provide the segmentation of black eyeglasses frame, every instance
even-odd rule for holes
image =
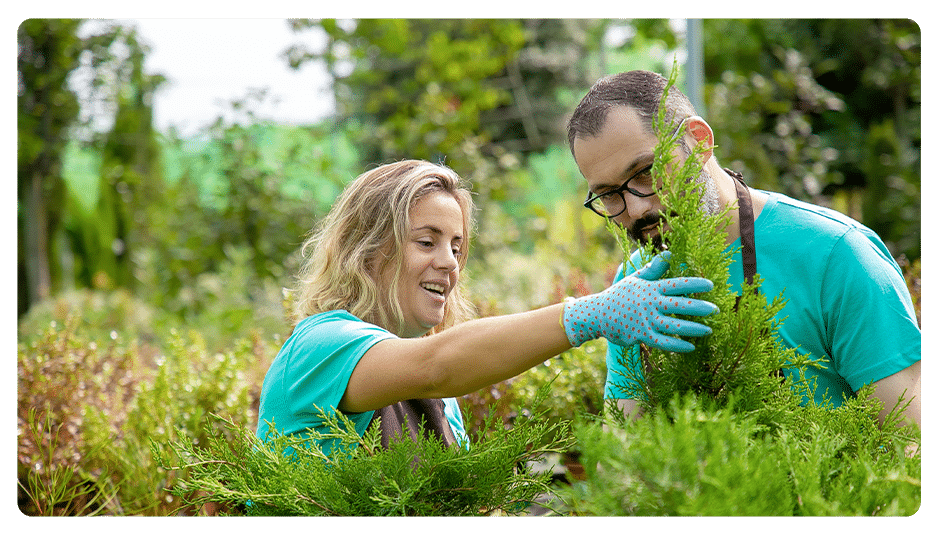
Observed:
[[[626,208],[625,198],[622,193],[629,193],[639,198],[646,198],[654,196],[656,192],[655,190],[647,194],[629,186],[633,179],[642,174],[650,172],[653,165],[652,164],[640,170],[631,176],[622,184],[618,188],[604,192],[599,195],[594,195],[592,191],[588,191],[587,197],[583,205],[599,216],[609,219],[611,219],[623,213]],[[593,207],[593,202],[597,200],[615,194],[620,194],[623,202],[622,208],[618,213],[610,215],[602,213]],[[605,205],[602,205],[605,210]]]

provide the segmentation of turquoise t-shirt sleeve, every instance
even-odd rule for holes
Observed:
[[[825,329],[832,352],[829,356],[850,387],[856,391],[866,384],[889,376],[916,363],[921,357],[921,336],[910,295],[899,267],[880,240],[856,229],[850,229],[837,243],[829,254],[822,290]]]
[[[263,384],[258,435],[263,431],[263,422],[273,422],[282,433],[290,434],[323,427],[316,411],[316,406],[328,410],[336,409],[345,392],[352,373],[363,354],[376,343],[396,336],[382,328],[359,320],[350,315],[333,312],[314,316],[301,322],[275,358]],[[364,433],[372,415],[372,411],[352,416],[358,433]]]

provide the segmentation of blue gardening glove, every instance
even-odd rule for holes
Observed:
[[[666,251],[653,259],[647,266],[624,278],[603,291],[565,303],[562,320],[568,338],[575,347],[595,338],[604,337],[615,344],[626,346],[642,343],[665,350],[677,352],[689,352],[695,349],[692,344],[669,335],[702,336],[712,333],[706,325],[675,318],[668,315],[708,316],[719,310],[710,302],[684,297],[672,297],[684,294],[708,292],[713,288],[712,282],[704,278],[684,277],[659,280],[668,269],[668,259],[671,254]]]

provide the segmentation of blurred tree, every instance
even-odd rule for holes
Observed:
[[[920,252],[920,28],[911,20],[783,20],[705,20],[705,62],[707,114],[715,128],[720,156],[737,159],[732,167],[743,170],[747,180],[757,187],[781,190],[797,198],[822,202],[860,219],[884,239],[894,254],[916,259]]]
[[[156,147],[150,137],[150,96],[163,78],[143,75],[142,66],[146,51],[132,32],[110,23],[83,37],[81,19],[28,19],[18,29],[18,243],[18,314],[22,314],[34,303],[74,280],[63,278],[62,263],[67,253],[73,260],[80,286],[128,284],[131,277],[126,248],[129,235],[147,222],[142,217],[132,218],[132,210],[139,211],[137,205],[160,194],[159,190],[139,197],[138,203],[129,199],[133,187],[140,194],[142,183],[134,177],[150,176],[156,157]],[[108,96],[114,107],[114,124],[102,147],[102,183],[97,192],[98,210],[88,210],[64,183],[62,168],[66,147],[80,126],[80,100],[68,81],[83,66],[92,70],[89,86]],[[94,145],[94,130],[90,141],[81,143]],[[71,254],[63,245],[71,243]]]
[[[61,156],[68,139],[68,129],[78,117],[79,107],[77,99],[66,84],[69,73],[77,67],[79,55],[86,45],[76,34],[80,20],[49,20],[31,19],[23,22],[18,29],[18,90],[18,192],[18,315],[23,313],[32,303],[50,295],[54,278],[50,270],[51,258],[50,235],[58,230],[61,220],[62,199],[65,192],[61,172]]]
[[[598,20],[418,20],[362,20],[347,21],[325,20],[294,20],[291,25],[298,31],[316,26],[324,30],[329,38],[323,51],[312,51],[299,44],[286,52],[290,65],[296,68],[315,59],[324,62],[333,79],[339,120],[353,128],[352,137],[359,143],[365,165],[409,156],[437,160],[448,157],[452,166],[467,176],[476,170],[476,162],[484,158],[493,160],[503,169],[521,159],[508,154],[539,152],[563,140],[563,129],[570,105],[560,95],[566,89],[585,89],[590,83],[584,58],[599,46],[599,36],[605,26]],[[514,182],[509,177],[471,178],[485,197],[502,198]]]
[[[477,198],[479,234],[472,249],[474,263],[485,264],[492,253],[513,248],[532,253],[536,227],[547,224],[536,218],[534,195],[547,189],[547,184],[535,179],[527,169],[527,160],[565,142],[564,126],[576,97],[599,75],[603,36],[608,23],[603,20],[452,20],[392,20],[295,20],[290,23],[297,32],[317,27],[327,35],[326,46],[316,51],[299,44],[285,52],[290,66],[298,67],[310,62],[323,62],[333,80],[338,126],[346,129],[348,138],[357,145],[363,166],[410,157],[444,162],[471,183]],[[577,177],[563,181],[567,188],[576,186]],[[568,192],[563,187],[555,187],[555,195]]]
[[[177,172],[165,186],[164,213],[155,210],[150,228],[154,240],[137,254],[148,289],[141,294],[154,304],[191,323],[210,320],[235,332],[243,328],[251,312],[258,312],[252,317],[258,324],[259,312],[273,312],[281,318],[281,287],[288,285],[295,270],[293,255],[320,215],[326,212],[340,190],[342,180],[350,180],[344,155],[351,152],[334,145],[326,127],[283,127],[261,120],[257,114],[268,93],[260,88],[230,103],[231,111],[207,128],[201,143],[174,138],[165,145],[177,155],[173,162]]]
[[[102,157],[100,172],[99,202],[95,211],[96,221],[92,224],[99,234],[100,252],[97,259],[88,264],[95,273],[108,275],[105,281],[93,277],[91,286],[106,284],[132,288],[135,280],[135,265],[132,260],[134,247],[148,243],[153,238],[150,234],[153,216],[165,214],[164,181],[160,168],[160,148],[153,128],[153,95],[166,79],[160,75],[149,75],[144,72],[143,65],[148,48],[140,42],[134,29],[120,29],[121,42],[127,52],[126,56],[114,59],[116,77],[113,91],[116,108],[114,122],[110,131],[106,133],[100,146]]]

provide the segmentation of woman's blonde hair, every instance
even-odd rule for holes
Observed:
[[[403,261],[403,247],[409,231],[409,212],[422,197],[441,190],[454,197],[462,210],[463,232],[459,271],[463,270],[467,260],[470,238],[475,225],[472,215],[474,207],[471,194],[457,174],[448,167],[418,160],[404,160],[377,167],[359,176],[338,197],[331,210],[302,246],[302,264],[295,292],[295,323],[308,316],[332,310],[345,310],[365,321],[381,326],[398,335],[403,335],[404,319],[398,299],[399,272]],[[458,284],[447,297],[444,320],[431,331],[437,332],[471,317],[472,306]]]

